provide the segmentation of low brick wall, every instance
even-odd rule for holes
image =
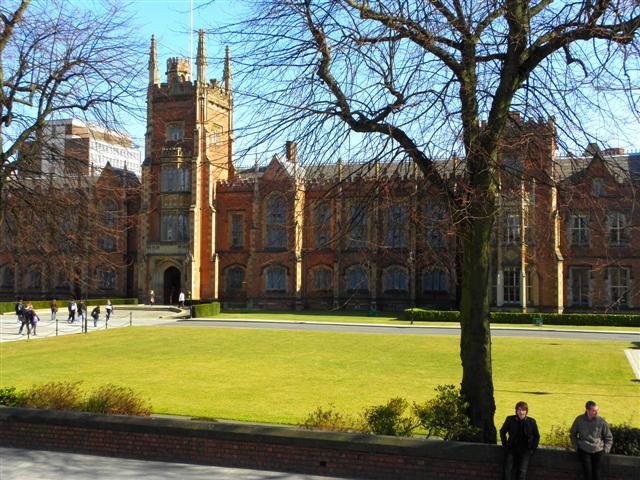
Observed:
[[[85,413],[11,408],[0,408],[0,444],[4,446],[69,451],[119,457],[192,463],[371,479],[444,479],[448,480],[477,479],[498,479],[501,475],[502,450],[499,446],[434,440],[306,431],[294,428],[140,417],[110,416]],[[529,479],[580,480],[578,461],[573,453],[540,448],[531,461]],[[606,455],[602,461],[607,480],[640,479],[640,458]]]

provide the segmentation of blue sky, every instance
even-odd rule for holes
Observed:
[[[189,57],[189,32],[192,22],[193,33],[201,27],[211,32],[218,26],[238,20],[241,12],[242,1],[224,0],[135,0],[126,7],[136,15],[137,22],[140,27],[140,34],[148,49],[152,33],[156,36],[161,79],[164,78],[165,68],[167,58],[176,56]],[[608,139],[608,147],[622,147],[630,151],[637,151],[640,147],[640,123],[629,125],[608,125],[599,121],[596,116],[589,124],[592,130],[599,136]],[[222,73],[222,60],[224,53],[224,45],[219,44],[215,36],[207,35],[208,74],[209,78],[220,78]],[[127,127],[137,144],[144,146],[144,124],[140,123]],[[197,34],[192,33],[193,51],[194,56],[197,43]],[[190,6],[193,6],[193,12],[190,16]]]

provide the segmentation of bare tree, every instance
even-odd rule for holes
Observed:
[[[251,3],[255,11],[251,19],[227,29],[235,43],[237,124],[248,126],[235,137],[250,147],[282,141],[284,135],[299,141],[301,157],[321,162],[342,156],[350,160],[405,159],[416,163],[428,183],[439,190],[452,209],[461,246],[461,326],[462,392],[470,403],[470,417],[480,433],[476,440],[496,442],[489,320],[490,238],[498,205],[501,169],[500,156],[511,110],[528,118],[555,117],[555,125],[573,146],[595,140],[589,129],[589,112],[611,123],[638,119],[639,56],[637,32],[640,25],[640,6],[636,0],[606,0],[593,2],[540,0],[536,2],[508,0],[496,2],[425,0],[264,0]],[[445,179],[435,158],[462,157],[462,181],[454,187]],[[251,116],[243,122],[243,111]]]
[[[55,151],[55,145],[43,145],[43,129],[48,121],[62,118],[81,117],[105,128],[120,130],[123,112],[135,112],[136,97],[143,98],[140,79],[144,64],[140,60],[142,53],[131,20],[115,2],[93,3],[91,8],[82,7],[79,3],[63,0],[13,0],[0,4],[0,221],[4,213],[3,192],[9,183],[19,184],[21,178],[32,176],[42,150],[47,149],[53,161],[64,162],[64,154]],[[26,154],[27,145],[31,153]]]

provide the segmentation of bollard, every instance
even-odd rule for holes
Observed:
[[[56,315],[55,331],[55,336],[58,336],[58,319]]]
[[[132,312],[129,313],[130,321],[130,328],[132,325]]]

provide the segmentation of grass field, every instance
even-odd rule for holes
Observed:
[[[0,385],[24,388],[33,384],[56,380],[82,381],[84,389],[111,382],[129,386],[150,400],[154,412],[225,419],[296,424],[318,406],[333,403],[339,411],[358,414],[367,406],[381,403],[396,395],[420,402],[432,397],[435,384],[458,383],[461,375],[457,338],[453,337],[197,328],[193,327],[138,327],[97,332],[87,335],[73,335],[27,342],[0,343]],[[565,341],[545,339],[493,338],[493,362],[498,428],[517,400],[526,400],[543,433],[553,425],[570,424],[589,398],[600,403],[602,415],[611,423],[629,422],[640,427],[640,384],[635,380],[622,350],[631,346],[625,342]]]

